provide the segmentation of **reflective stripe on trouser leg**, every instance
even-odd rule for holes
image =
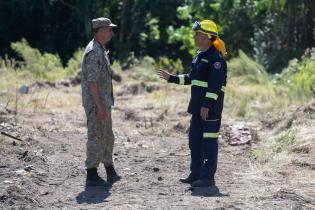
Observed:
[[[219,132],[204,132],[203,134],[203,138],[212,139],[217,139],[219,136]]]
[[[203,139],[202,134],[203,130],[202,129],[202,124],[201,120],[200,115],[196,114],[197,115],[192,115],[190,123],[189,136],[189,145],[191,157],[191,162],[190,167],[191,175],[195,177],[195,178],[199,178],[201,172],[203,161],[202,143]]]
[[[203,121],[203,151],[204,163],[202,168],[201,177],[201,178],[208,179],[214,179],[214,176],[216,172],[217,167],[218,155],[218,139],[221,121],[220,118],[219,120]]]

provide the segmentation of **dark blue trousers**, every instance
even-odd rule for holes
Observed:
[[[199,114],[193,114],[191,120],[189,132],[189,146],[191,153],[191,166],[190,164],[191,175],[196,178],[214,180],[215,172],[216,174],[218,155],[218,137],[221,123],[221,119],[215,119],[204,121]]]

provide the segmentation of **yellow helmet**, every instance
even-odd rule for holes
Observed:
[[[217,26],[213,21],[209,20],[204,20],[200,22],[196,21],[193,26],[192,28],[194,32],[200,32],[207,35],[210,39],[211,37],[211,35],[216,36],[218,36],[218,31]]]
[[[194,32],[199,32],[204,34],[208,36],[208,37],[210,40],[213,36],[215,39],[213,42],[213,44],[217,50],[221,55],[225,57],[227,54],[226,47],[225,49],[225,44],[220,38],[219,39],[217,26],[213,21],[209,20],[204,20],[200,22],[196,21],[193,26],[192,29]]]

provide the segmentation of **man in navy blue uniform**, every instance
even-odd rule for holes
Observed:
[[[226,62],[224,58],[226,54],[224,43],[218,36],[218,32],[216,24],[210,20],[204,20],[194,24],[193,28],[195,44],[198,48],[197,54],[192,61],[192,72],[182,75],[172,75],[166,70],[160,70],[158,74],[161,78],[166,80],[170,83],[182,85],[191,85],[191,97],[188,108],[188,112],[192,115],[189,133],[189,146],[191,153],[190,173],[188,177],[180,180],[181,182],[190,184],[194,187],[206,187],[215,185],[215,175],[217,167],[218,153],[218,141],[224,98],[224,92],[226,84],[227,70]]]

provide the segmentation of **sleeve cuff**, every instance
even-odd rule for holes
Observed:
[[[170,75],[170,77],[168,81],[168,83],[178,83],[178,77],[173,75]]]
[[[206,101],[205,99],[202,105],[202,107],[209,108],[210,110],[212,102],[210,100],[206,99]]]
[[[205,97],[211,99],[217,100],[218,96],[219,95],[215,93],[207,92]]]
[[[215,93],[207,92],[205,96],[204,102],[203,102],[202,106],[208,108],[210,108],[213,102],[217,100],[218,99],[218,95]]]

